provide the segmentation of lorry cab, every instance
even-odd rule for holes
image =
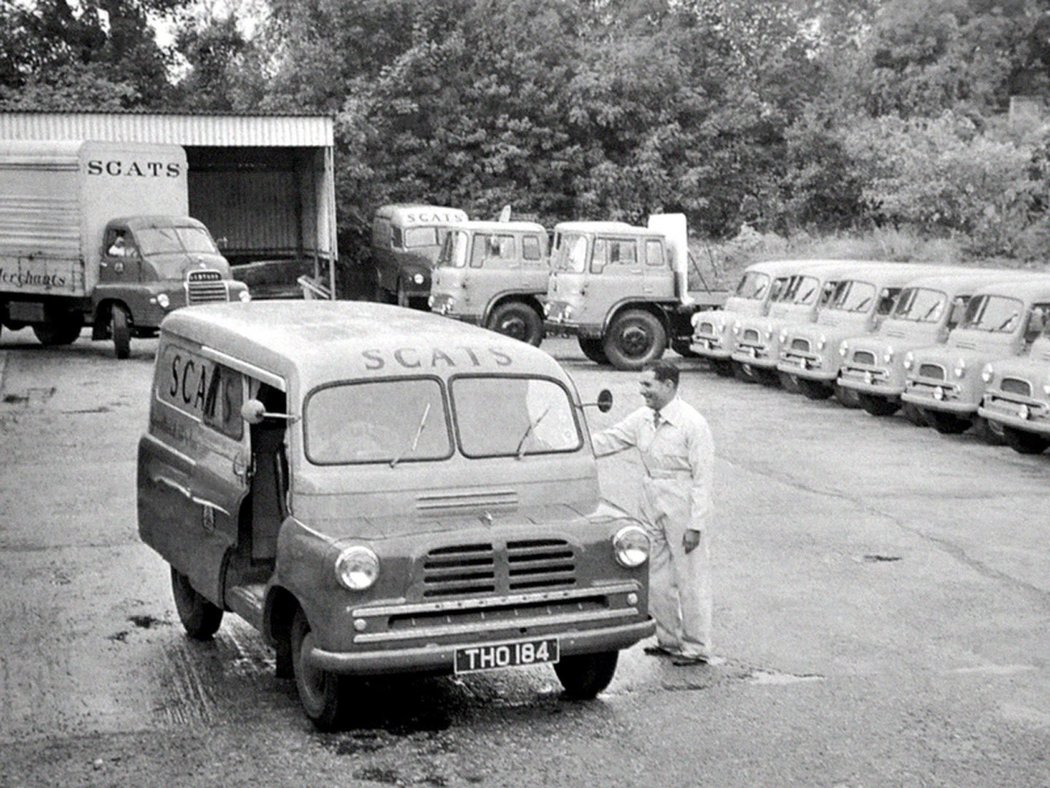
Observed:
[[[696,355],[709,360],[714,370],[721,375],[730,377],[733,373],[731,356],[733,352],[733,328],[741,318],[763,316],[768,313],[771,303],[786,289],[791,277],[805,265],[805,261],[762,261],[749,265],[743,272],[735,290],[721,310],[702,310],[691,316],[692,329],[691,350]]]
[[[968,304],[962,322],[949,335],[946,344],[920,348],[905,354],[904,364],[908,372],[902,399],[920,408],[926,419],[938,432],[955,435],[975,426],[984,439],[997,443],[1002,437],[997,425],[985,422],[978,412],[985,390],[982,372],[986,365],[1026,355],[1041,335],[1046,317],[1050,312],[1050,277],[1034,274],[1024,280],[991,284],[975,291]]]
[[[959,272],[959,267],[915,264],[876,262],[858,265],[853,271],[837,280],[826,304],[812,324],[788,326],[781,336],[779,371],[790,376],[804,395],[812,399],[826,399],[834,393],[842,360],[848,351],[848,340],[860,335],[874,333],[893,310],[899,293],[911,281],[924,275]]]
[[[424,307],[430,294],[432,274],[450,224],[467,221],[467,215],[463,210],[444,206],[420,204],[390,204],[379,207],[372,221],[371,251],[376,277],[376,300],[406,307],[415,306]]]
[[[450,226],[435,268],[428,303],[434,313],[476,324],[538,346],[544,337],[542,298],[546,294],[549,265],[548,234],[542,225],[530,222],[467,221]]]
[[[905,359],[908,352],[932,345],[943,344],[962,319],[974,290],[1018,276],[1008,270],[970,269],[954,274],[922,277],[911,282],[901,291],[894,309],[875,334],[848,338],[848,354],[843,360],[839,378],[839,386],[857,392],[861,406],[869,413],[876,416],[889,416],[901,409],[906,376]],[[909,412],[909,419],[916,421],[917,413]]]
[[[746,380],[756,380],[766,383],[777,383],[779,374],[776,367],[779,361],[780,337],[787,327],[796,323],[813,323],[832,291],[832,283],[858,266],[856,261],[812,261],[801,265],[771,297],[766,316],[741,316],[732,323],[731,358],[736,371]]]
[[[647,612],[649,540],[635,519],[600,499],[595,459],[582,404],[572,381],[551,356],[524,343],[477,327],[390,306],[353,302],[298,301],[206,306],[174,313],[163,323],[150,399],[150,417],[138,451],[138,522],[140,537],[169,563],[176,609],[190,637],[206,639],[217,631],[226,610],[240,615],[277,649],[277,674],[294,678],[305,713],[320,728],[334,727],[352,702],[347,683],[353,676],[420,671],[458,673],[551,663],[570,697],[593,697],[612,680],[618,652],[655,631]],[[597,406],[606,411],[612,398],[603,391]]]
[[[1006,443],[1017,452],[1024,454],[1038,454],[1050,447],[1050,315],[1044,313],[1033,320],[1043,323],[1043,329],[1026,356],[989,362],[980,370],[985,389],[978,415],[989,422],[998,424]]]

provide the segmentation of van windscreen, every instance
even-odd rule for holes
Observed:
[[[764,300],[767,296],[770,283],[770,277],[766,274],[752,271],[745,273],[737,287],[735,295],[738,297],[750,300]]]
[[[576,273],[581,273],[585,270],[587,251],[587,240],[586,236],[569,233],[561,234],[560,241],[551,258],[551,268],[556,271],[562,271]]]
[[[988,295],[981,295],[970,300],[962,323],[960,328],[997,333],[1011,333],[1019,326],[1021,317],[1024,312],[1024,304],[1021,300],[1002,296]]]
[[[177,253],[195,253],[218,254],[218,251],[208,233],[199,227],[182,226],[184,227],[151,227],[134,230],[134,236],[143,256]]]
[[[891,317],[896,320],[902,320],[923,323],[936,323],[941,317],[948,302],[947,293],[927,288],[905,288],[901,294],[896,307]]]
[[[854,280],[846,280],[837,283],[828,308],[833,310],[856,313],[866,313],[871,311],[875,304],[876,287],[870,283]]]

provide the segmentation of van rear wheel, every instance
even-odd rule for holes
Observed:
[[[499,305],[492,313],[485,327],[489,329],[538,347],[543,340],[544,332],[543,320],[537,312],[527,304],[519,302],[510,302]]]
[[[208,640],[219,630],[223,616],[223,610],[213,604],[195,590],[186,576],[171,567],[171,577],[173,596],[178,616],[189,637],[198,640]]]
[[[116,359],[127,359],[130,355],[130,340],[131,336],[130,325],[130,318],[125,308],[115,303],[111,308],[110,328]]]
[[[344,678],[340,675],[312,666],[309,662],[308,655],[316,643],[305,613],[299,607],[293,618],[290,634],[292,669],[301,705],[306,715],[318,730],[329,731],[338,728],[343,721],[348,701],[343,688]]]
[[[609,361],[602,348],[602,339],[579,336],[578,341],[581,350],[588,359],[600,365],[608,365]]]
[[[583,700],[593,699],[610,684],[616,669],[618,658],[618,651],[561,657],[560,661],[554,665],[554,669],[565,691],[567,697]]]
[[[1050,439],[1041,435],[1023,431],[1004,425],[1003,434],[1005,442],[1015,451],[1022,454],[1040,454],[1050,447]]]
[[[603,339],[603,349],[611,364],[616,368],[622,370],[640,370],[646,363],[659,359],[663,354],[667,345],[667,334],[660,320],[651,313],[641,310],[627,310],[614,319]]]

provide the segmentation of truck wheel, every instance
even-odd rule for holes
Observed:
[[[114,346],[115,355],[117,359],[127,359],[130,354],[130,321],[127,312],[122,306],[114,304],[111,308],[110,330]]]
[[[972,424],[969,420],[958,417],[953,414],[934,410],[926,410],[925,415],[927,420],[936,431],[942,434],[959,434],[967,430]]]
[[[795,376],[784,372],[777,372],[781,387],[786,391],[790,393],[796,394],[800,393],[799,379]]]
[[[526,342],[534,346],[539,346],[544,336],[543,321],[537,312],[525,303],[517,302],[509,302],[500,305],[494,310],[486,324],[487,328],[510,337]]]
[[[904,402],[901,407],[901,415],[908,421],[914,425],[920,427],[929,426],[922,409],[912,403]]]
[[[72,313],[62,316],[50,323],[33,325],[32,330],[39,341],[46,346],[56,346],[72,344],[79,337],[83,324],[83,316],[79,313]]]
[[[691,350],[691,345],[690,340],[676,339],[678,340],[672,340],[672,349],[679,355],[685,358],[699,358],[700,355]]]
[[[171,566],[171,578],[173,595],[178,616],[189,637],[198,640],[208,640],[219,630],[223,616],[223,610],[213,604],[193,589],[187,577]]]
[[[603,349],[610,362],[615,368],[623,370],[640,370],[647,362],[659,359],[666,349],[667,341],[666,331],[659,319],[649,312],[638,310],[628,310],[616,317],[603,339]]]
[[[858,396],[861,407],[872,416],[883,417],[892,415],[900,409],[900,404],[889,400],[866,393],[859,393]]]
[[[601,339],[584,337],[580,336],[578,339],[579,346],[586,357],[590,360],[600,365],[609,365],[609,360],[602,349],[602,343]]]
[[[609,685],[615,673],[618,659],[618,651],[562,657],[554,666],[554,670],[565,691],[565,695],[574,699],[586,700],[592,699]]]
[[[834,395],[836,399],[842,406],[852,409],[857,409],[862,407],[859,397],[859,392],[853,389],[844,388],[836,384],[834,387]]]
[[[343,688],[343,676],[310,666],[307,657],[314,644],[314,638],[305,614],[301,608],[296,610],[290,633],[291,656],[293,673],[300,701],[306,715],[318,730],[329,731],[339,727],[344,717],[347,700]]]
[[[989,445],[994,446],[1001,446],[1006,444],[1002,423],[988,420],[982,417],[976,417],[973,423],[975,434],[982,440]]]
[[[734,367],[732,361],[721,359],[710,359],[709,362],[712,368],[718,376],[725,377],[734,377]]]
[[[1006,444],[1020,454],[1040,454],[1050,447],[1050,439],[1040,435],[1022,431],[1012,427],[1003,426],[1003,436]]]
[[[829,384],[799,377],[798,380],[798,386],[800,391],[806,398],[814,400],[825,400],[831,397],[834,392],[834,388]]]

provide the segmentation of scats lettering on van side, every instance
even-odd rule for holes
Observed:
[[[434,370],[447,369],[493,368],[510,367],[513,363],[513,358],[506,352],[496,347],[483,347],[459,346],[446,348],[405,346],[400,348],[388,349],[367,349],[360,352],[367,371],[394,370]]]
[[[199,418],[203,416],[209,395],[209,387],[213,379],[214,367],[208,360],[175,345],[169,345],[165,352],[164,367],[164,377],[158,388],[160,399]]]

